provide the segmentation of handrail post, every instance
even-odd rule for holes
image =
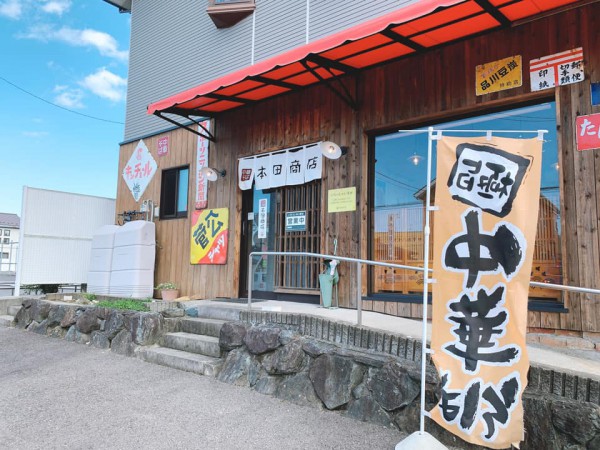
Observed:
[[[252,273],[253,275],[252,267],[253,255],[251,252],[249,256],[248,267],[248,278],[247,282],[248,288],[248,321],[250,324],[250,314],[252,310]]]
[[[361,263],[358,261],[356,266],[357,272],[356,276],[357,282],[357,325],[360,326],[362,325],[362,294]]]

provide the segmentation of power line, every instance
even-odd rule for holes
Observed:
[[[105,122],[117,124],[124,125],[124,123],[107,119],[100,118],[75,111],[62,106],[56,104],[34,94],[28,91],[6,79],[0,76],[0,80],[1,80],[21,91],[35,98],[53,106],[78,115],[88,118]]]

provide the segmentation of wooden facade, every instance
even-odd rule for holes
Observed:
[[[237,186],[237,158],[328,139],[349,148],[349,153],[338,160],[324,160],[322,186],[321,253],[332,253],[334,237],[338,240],[338,255],[373,259],[371,189],[371,155],[374,136],[401,128],[410,128],[549,100],[556,101],[560,171],[563,284],[597,288],[600,272],[600,150],[576,152],[574,123],[577,116],[600,112],[600,107],[591,107],[590,82],[600,83],[600,4],[593,3],[505,29],[462,41],[346,77],[344,81],[358,99],[358,110],[353,110],[323,85],[282,96],[220,115],[213,122],[216,139],[210,146],[209,166],[227,170],[227,176],[209,184],[208,208],[228,207],[230,212],[228,261],[224,266],[195,266],[189,264],[190,214],[187,219],[156,220],[158,248],[155,282],[174,281],[180,285],[182,294],[197,298],[238,297],[240,292],[242,193]],[[189,208],[193,209],[196,136],[186,130],[179,129],[143,139],[160,167],[142,198],[160,199],[160,170],[183,165],[190,165]],[[527,63],[532,59],[583,46],[585,62],[585,82],[531,93]],[[600,298],[589,295],[570,294],[564,298],[568,313],[529,311],[529,327],[592,332],[600,332]],[[475,66],[519,54],[523,62],[523,86],[482,96],[475,95]],[[357,187],[357,211],[328,214],[325,207],[328,189]],[[356,308],[356,267],[343,263],[340,267],[340,306]],[[400,316],[421,317],[421,306],[417,304],[364,300],[363,308]],[[120,176],[117,197],[117,211],[140,209]],[[135,142],[121,146],[119,174],[136,146]],[[167,134],[170,138],[168,156],[157,157],[157,140]],[[367,269],[362,267],[363,295],[368,295]]]

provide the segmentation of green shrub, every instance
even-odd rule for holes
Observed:
[[[111,300],[105,300],[100,302],[95,306],[101,307],[117,309],[123,310],[146,311],[150,311],[146,304],[147,302],[143,300],[129,299],[123,299]]]

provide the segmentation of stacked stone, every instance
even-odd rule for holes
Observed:
[[[217,378],[222,382],[251,388],[260,393],[271,395],[297,404],[338,411],[356,419],[394,427],[409,434],[419,428],[420,390],[420,365],[413,360],[393,356],[380,352],[336,344],[301,334],[296,327],[272,323],[251,325],[244,322],[223,324],[220,336],[220,346],[226,353],[225,362]],[[559,396],[526,391],[524,398],[526,434],[522,449],[600,449],[600,407],[590,402],[577,402]],[[431,409],[437,404],[440,394],[438,374],[434,367],[428,364],[426,376],[426,409]],[[429,420],[426,430],[448,445],[469,449],[481,448],[461,441]]]
[[[162,314],[115,310],[109,308],[89,307],[80,305],[58,304],[36,299],[25,299],[15,318],[15,326],[36,333],[65,339],[65,340],[89,345],[103,349],[109,349],[119,354],[133,356],[139,346],[151,345],[159,341],[163,333],[163,326],[164,320]]]

